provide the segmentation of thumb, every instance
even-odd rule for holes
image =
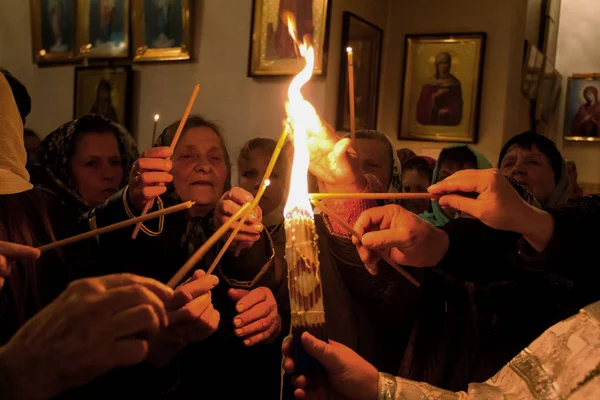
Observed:
[[[344,155],[349,148],[350,148],[352,143],[350,138],[345,138],[340,140],[335,144],[330,156],[333,160],[337,160]]]
[[[301,337],[302,344],[305,350],[310,356],[314,358],[329,372],[339,369],[340,365],[339,361],[335,354],[333,353],[329,344],[323,341],[318,339],[309,333],[308,332],[304,332]]]
[[[247,295],[249,292],[248,290],[231,288],[228,292],[228,296],[232,301],[237,302]]]
[[[476,217],[480,214],[481,202],[475,199],[471,199],[463,196],[453,194],[451,195],[445,195],[441,197],[438,201],[441,207],[450,207],[460,211],[465,212],[472,215]]]
[[[361,241],[363,246],[369,250],[378,249],[384,249],[394,247],[405,248],[407,244],[414,244],[414,228],[413,231],[413,235],[407,228],[396,228],[392,229],[387,229],[365,233]]]

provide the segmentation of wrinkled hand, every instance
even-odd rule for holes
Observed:
[[[554,221],[550,214],[525,202],[504,176],[496,168],[487,170],[465,170],[459,171],[444,180],[428,188],[428,192],[443,195],[439,200],[440,206],[453,208],[469,214],[495,229],[511,231],[522,234],[535,250],[541,251],[546,247],[552,236],[554,229]],[[457,191],[478,193],[476,200],[451,193]]]
[[[278,309],[276,301],[271,290],[265,287],[260,287],[250,291],[239,289],[230,289],[228,294],[231,299],[236,302],[236,310],[239,314],[234,318],[235,334],[239,337],[244,338],[244,345],[249,346],[264,342],[268,343],[273,341],[281,332],[281,318],[278,313]]]
[[[528,224],[528,217],[531,213],[532,207],[525,202],[504,176],[496,168],[486,170],[465,170],[459,171],[440,182],[428,188],[429,193],[443,195],[439,200],[440,207],[450,207],[469,214],[495,229],[519,232],[524,223]],[[469,198],[456,194],[451,194],[454,192],[479,193],[476,199]]]
[[[252,202],[254,198],[251,193],[239,187],[234,187],[223,195],[220,200],[215,209],[214,218],[214,224],[217,229],[230,219],[245,203]],[[251,247],[253,243],[260,239],[260,235],[264,227],[262,224],[262,210],[258,205],[252,212],[246,220],[244,224],[237,234],[232,245],[228,248],[232,251],[237,251]],[[232,224],[229,235],[239,225],[239,221]]]
[[[366,187],[366,180],[361,170],[359,161],[356,153],[351,147],[351,138],[340,139],[336,134],[334,129],[323,120],[319,119],[319,123],[307,131],[307,145],[310,158],[309,171],[322,183],[322,191],[327,192],[360,192]]]
[[[361,242],[355,237],[351,238],[357,247],[359,255],[369,270],[376,270],[378,261],[384,256],[401,265],[416,267],[431,267],[436,265],[443,257],[448,249],[449,241],[446,233],[401,207],[397,205],[387,205],[382,207],[371,208],[363,212],[356,222],[354,228],[362,237]]]
[[[172,167],[172,163],[168,158],[172,156],[173,152],[169,147],[154,147],[144,151],[142,155],[134,164],[129,176],[129,184],[128,195],[131,202],[139,211],[143,210],[146,203],[152,199],[166,192],[166,188],[165,184],[171,182],[173,177],[170,173]]]
[[[308,382],[307,377],[300,375],[293,376],[292,383],[296,389],[294,393],[296,399],[315,399],[342,398],[350,400],[376,400],[378,396],[379,375],[377,369],[349,348],[330,339],[329,344],[316,338],[307,332],[303,332],[301,339],[302,344],[307,353],[314,358],[325,368],[327,375],[327,384],[313,384],[316,382]],[[291,357],[292,339],[289,335],[283,342],[282,351],[285,357],[283,363],[284,372],[294,375],[294,361]]]
[[[6,279],[10,274],[14,260],[21,259],[37,259],[41,254],[39,250],[35,248],[18,244],[0,241],[0,291],[3,287]]]
[[[197,270],[191,278],[183,284],[176,288],[173,298],[167,304],[169,325],[151,342],[149,361],[156,365],[164,364],[189,343],[199,342],[205,339],[217,330],[220,319],[220,313],[213,307],[211,291],[219,282],[218,278],[213,275],[208,275],[202,270]]]
[[[3,377],[0,392],[16,394],[18,398],[51,398],[64,391],[84,384],[116,367],[134,365],[144,360],[148,353],[148,336],[156,333],[168,323],[166,310],[163,303],[170,300],[174,294],[171,289],[157,281],[129,274],[117,274],[96,278],[88,278],[72,282],[60,296],[26,323],[0,351],[0,367]]]

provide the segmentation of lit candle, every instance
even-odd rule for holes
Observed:
[[[308,196],[308,180],[309,152],[307,144],[307,132],[322,128],[321,121],[311,104],[304,99],[301,93],[302,86],[311,79],[314,63],[314,49],[305,42],[299,46],[300,53],[306,61],[306,66],[292,81],[289,87],[286,109],[293,132],[294,150],[290,189],[284,210],[284,227],[286,236],[285,257],[288,269],[288,284],[290,300],[294,358],[297,373],[307,373],[315,367],[315,362],[304,351],[300,338],[303,332],[307,331],[323,340],[327,340],[325,316],[316,229],[313,212]]]
[[[152,138],[151,146],[155,146],[154,145],[156,139],[157,127],[158,122],[160,117],[159,114],[155,114],[154,117],[153,131]]]
[[[352,145],[354,145],[356,128],[355,125],[355,106],[354,83],[353,56],[353,51],[351,47],[347,47],[348,67],[349,98],[350,131],[351,135]]]

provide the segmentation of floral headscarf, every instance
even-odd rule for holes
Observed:
[[[135,141],[125,128],[97,114],[90,114],[66,123],[48,135],[42,142],[38,151],[38,161],[40,165],[36,166],[36,173],[32,174],[36,184],[43,186],[51,190],[64,193],[63,200],[76,206],[83,211],[91,208],[78,193],[70,173],[69,164],[74,151],[75,138],[89,125],[106,125],[105,131],[113,131],[117,140],[123,168],[123,179],[119,187],[123,187],[128,183],[129,172],[133,164],[139,155]]]
[[[402,170],[401,164],[391,140],[387,135],[375,130],[358,130],[355,134],[356,139],[370,139],[383,141],[389,145],[389,160],[391,167],[390,183],[386,191],[389,193],[400,193],[403,191],[401,178]],[[399,201],[393,200],[385,200],[386,204],[399,203]],[[350,133],[343,137],[345,138],[350,137]]]

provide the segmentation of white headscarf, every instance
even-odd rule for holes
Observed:
[[[24,146],[23,125],[21,117],[11,88],[8,82],[2,74],[0,74],[0,182],[0,195],[13,194],[20,193],[29,190],[33,187],[29,180],[29,174],[25,167],[27,159],[27,154]]]

